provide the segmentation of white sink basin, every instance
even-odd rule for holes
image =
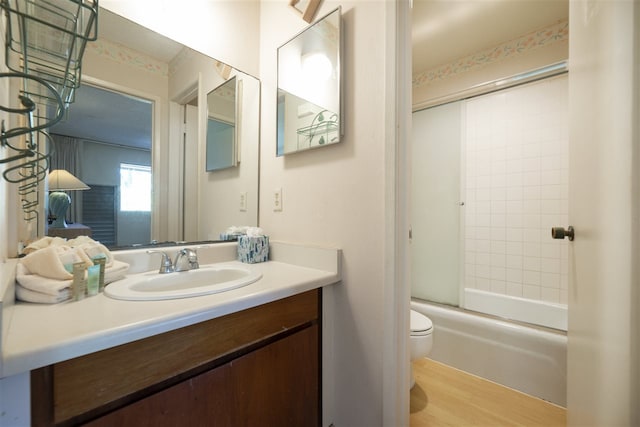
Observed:
[[[227,291],[248,285],[260,279],[262,274],[240,265],[213,264],[194,270],[161,274],[154,272],[150,272],[131,275],[126,278],[107,285],[104,291],[105,295],[114,299],[131,300],[161,300],[183,298],[199,296]]]

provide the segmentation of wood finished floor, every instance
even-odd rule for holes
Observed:
[[[412,362],[416,383],[410,394],[410,427],[433,427],[450,426],[455,427],[476,426],[480,427],[519,426],[566,426],[566,409],[533,397],[428,359],[422,359]]]

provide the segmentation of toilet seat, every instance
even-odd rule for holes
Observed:
[[[423,336],[431,334],[433,329],[433,323],[429,318],[418,312],[410,309],[410,336]]]

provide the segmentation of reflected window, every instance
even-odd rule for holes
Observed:
[[[120,211],[132,211],[151,212],[151,167],[149,166],[120,163]]]

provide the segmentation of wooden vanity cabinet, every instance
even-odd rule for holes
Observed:
[[[319,426],[321,422],[321,290],[313,290],[301,294],[183,328],[38,369],[31,372],[32,425],[138,426]]]

